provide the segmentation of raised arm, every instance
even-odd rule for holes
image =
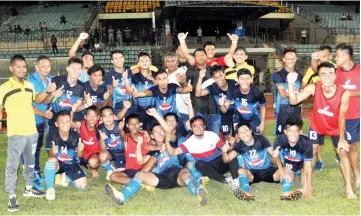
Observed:
[[[171,130],[167,123],[165,121],[163,117],[159,114],[155,108],[150,108],[146,110],[146,113],[150,116],[154,117],[159,123],[163,129],[164,129],[166,133],[171,132]]]
[[[292,72],[288,74],[287,79],[289,88],[288,95],[290,104],[295,105],[301,102],[306,99],[310,96],[314,94],[315,90],[315,85],[313,84],[307,85],[304,90],[296,94],[294,91],[295,85],[294,87],[295,82],[297,79],[298,74],[294,72]]]
[[[81,33],[76,41],[71,48],[69,52],[69,58],[77,56],[76,55],[76,53],[79,47],[79,46],[83,40],[87,39],[89,35],[86,33]]]
[[[183,153],[182,149],[180,147],[174,148],[170,145],[169,141],[171,140],[171,134],[170,132],[168,133],[167,131],[166,136],[166,148],[169,154],[169,155],[174,156],[178,155]]]
[[[193,66],[194,64],[195,66],[195,59],[190,53],[189,55],[189,51],[185,41],[187,37],[188,33],[187,31],[184,35],[184,33],[180,33],[179,32],[178,37],[180,44],[181,49],[184,54],[184,56],[189,64]]]
[[[42,92],[36,95],[35,99],[35,103],[39,104],[44,102],[44,101],[47,97],[49,94],[53,93],[56,89],[56,84],[54,83],[49,83],[47,88]]]
[[[137,163],[140,165],[145,164],[150,159],[150,155],[146,155],[144,156],[142,155],[142,151],[141,146],[143,142],[143,138],[142,136],[138,136],[137,141],[136,151],[136,155]]]
[[[206,75],[206,69],[201,69],[199,73],[199,77],[197,82],[195,96],[198,97],[205,96],[209,94],[208,90],[202,89],[202,83],[203,79]]]

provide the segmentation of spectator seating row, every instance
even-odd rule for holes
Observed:
[[[155,9],[160,8],[160,1],[108,1],[105,7],[104,8],[104,12],[107,13],[112,13],[131,12],[147,12]]]

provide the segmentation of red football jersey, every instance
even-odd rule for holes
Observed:
[[[336,79],[335,83],[350,91],[360,91],[360,64],[355,64],[353,68],[351,70],[347,71],[343,71],[342,68],[337,68],[336,71]],[[346,119],[355,119],[360,118],[360,96],[351,96],[350,99],[348,111],[346,115]]]
[[[316,85],[314,98],[313,109],[311,114],[310,125],[313,130],[322,135],[335,136],[339,135],[339,116],[341,100],[342,96],[345,91],[341,86],[337,85],[336,94],[330,98],[326,98],[323,94],[321,81],[314,84]]]
[[[126,134],[127,138],[127,148],[124,149],[126,161],[125,169],[136,170],[138,170],[142,168],[144,166],[137,163],[136,154],[136,150],[137,142],[131,137],[130,133],[128,133]],[[143,133],[142,132],[143,142],[141,146],[142,155],[144,155],[148,152],[147,151],[145,148],[146,143],[145,139],[146,140]]]
[[[92,154],[101,152],[100,151],[100,148],[99,143],[97,139],[96,132],[96,130],[91,131],[90,132],[86,126],[86,124],[85,120],[82,120],[81,123],[80,132],[80,136],[84,145],[84,159],[88,159]],[[98,121],[96,124],[96,128],[98,125]]]

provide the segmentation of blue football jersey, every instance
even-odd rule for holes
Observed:
[[[79,142],[80,136],[76,131],[70,130],[69,135],[67,140],[63,140],[58,132],[52,134],[52,140],[58,148],[58,152],[55,156],[60,163],[69,164],[74,164],[79,162],[79,158],[77,156],[77,150]]]
[[[105,143],[106,149],[110,151],[123,152],[124,150],[124,144],[121,138],[120,133],[119,127],[119,123],[120,122],[116,121],[114,123],[114,128],[110,130],[106,128],[104,124],[100,124],[98,128],[100,131],[106,134],[107,138],[104,143]]]
[[[156,108],[158,112],[159,113],[164,116],[165,114],[170,113],[175,113],[179,116],[180,116],[177,109],[176,104],[176,95],[178,91],[179,86],[173,83],[169,83],[168,86],[167,92],[163,94],[160,90],[158,86],[154,86],[149,89],[152,93],[154,98]]]

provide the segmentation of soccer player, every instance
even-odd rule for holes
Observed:
[[[80,121],[72,121],[71,127],[79,131],[80,137],[84,146],[83,157],[80,158],[80,164],[87,168],[88,164],[91,169],[92,178],[98,178],[99,176],[98,172],[99,162],[100,145],[98,140],[100,136],[98,131],[96,130],[99,124],[98,118],[99,118],[98,112],[96,106],[92,105],[86,109],[85,114],[85,119]],[[74,105],[71,114],[72,117],[76,108],[78,108]]]
[[[86,103],[83,104],[84,92],[84,85],[78,80],[81,70],[83,66],[83,61],[77,57],[73,57],[68,60],[68,65],[66,69],[68,73],[67,75],[58,76],[52,78],[51,82],[56,84],[57,90],[47,96],[43,104],[47,104],[51,103],[52,112],[55,116],[59,112],[65,110],[71,112],[73,104],[77,104],[77,112],[81,111],[92,105],[90,94],[86,94]],[[48,152],[51,148],[51,142],[50,138],[52,137],[53,130],[57,130],[54,123],[55,123],[53,119],[48,121],[49,127],[49,131],[46,138],[46,149]]]
[[[137,153],[140,149],[140,155],[146,155],[147,151],[145,148],[148,140],[147,135],[144,131],[140,130],[141,123],[139,115],[134,113],[130,114],[119,124],[121,136],[123,136],[124,142],[124,149],[125,161],[126,161],[125,165],[124,170],[118,172],[114,172],[110,177],[110,181],[119,184],[124,185],[128,184],[131,180],[140,170],[145,171],[149,171],[152,169],[145,169],[143,166],[147,161],[138,160]],[[128,129],[129,127],[129,133],[125,133],[123,129],[125,123]],[[137,141],[141,140],[142,142],[138,144]]]
[[[278,135],[274,143],[272,156],[276,162],[280,174],[283,194],[280,197],[281,200],[297,200],[302,196],[306,199],[310,199],[312,195],[312,164],[313,156],[312,143],[308,137],[302,135],[302,128],[303,122],[300,117],[292,116],[286,120],[284,134]],[[303,188],[295,191],[291,191],[291,187],[295,182],[295,174],[300,171],[303,179]]]
[[[261,135],[254,135],[249,125],[240,123],[236,127],[237,135],[240,139],[237,143],[235,137],[230,137],[229,142],[234,148],[229,152],[230,145],[224,145],[222,152],[222,157],[224,162],[227,163],[236,158],[238,159],[239,169],[238,171],[239,175],[238,179],[240,188],[233,191],[236,197],[242,200],[253,200],[254,196],[250,192],[249,184],[252,183],[265,182],[278,183],[280,180],[280,174],[276,167],[273,167],[270,156],[272,157],[273,149],[268,139]]]
[[[132,86],[127,80],[128,74],[125,72],[122,73],[123,77],[124,85],[127,91],[131,95],[133,95],[135,91],[144,91],[149,89],[155,85],[154,81],[154,77],[152,75],[153,72],[150,67],[151,65],[151,59],[148,53],[143,52],[139,54],[138,64],[140,68],[140,72],[133,74],[131,82]],[[137,109],[137,113],[139,114],[144,128],[148,126],[149,119],[145,111],[150,107],[154,106],[154,97],[141,97],[136,99]]]
[[[79,165],[79,157],[83,157],[84,153],[84,145],[81,141],[79,134],[71,129],[71,117],[69,111],[64,110],[57,113],[55,125],[59,129],[56,133],[52,133],[51,141],[52,145],[51,151],[49,151],[49,157],[44,170],[46,180],[47,184],[46,199],[49,200],[55,200],[55,195],[54,182],[56,173],[65,173],[75,187],[81,190],[87,190],[88,181],[86,175]]]
[[[352,185],[356,189],[358,189],[360,184],[360,178],[359,157],[358,148],[360,137],[360,64],[352,61],[353,54],[353,50],[352,46],[345,44],[339,44],[336,48],[336,62],[338,67],[336,70],[336,78],[335,83],[341,86],[350,92],[350,101],[349,108],[346,114],[346,137],[347,141],[350,145],[350,149],[349,156],[351,165],[354,175],[354,181]]]
[[[171,156],[165,149],[164,151],[160,151],[155,154],[157,161],[156,167],[150,172],[138,172],[132,180],[126,185],[122,191],[116,190],[112,185],[108,184],[105,187],[107,192],[115,202],[121,205],[131,197],[134,194],[138,192],[142,183],[162,189],[170,189],[187,185],[188,188],[191,194],[196,195],[200,202],[200,205],[207,205],[207,197],[206,199],[207,190],[203,187],[199,185],[186,168],[182,168],[176,156]],[[156,145],[169,145],[169,128],[167,129],[168,135],[159,123],[155,123],[152,127],[150,131],[155,140]],[[146,161],[150,159],[150,155],[143,156],[141,153],[141,147],[143,140],[142,136],[137,139],[137,153],[136,153],[138,162],[144,163]]]
[[[318,73],[321,81],[314,84],[307,85],[303,91],[297,94],[293,92],[289,94],[290,104],[297,104],[306,99],[310,96],[314,96],[314,100],[313,109],[310,120],[309,138],[314,146],[314,151],[316,151],[316,146],[324,144],[324,136],[331,136],[334,147],[337,148],[337,153],[340,159],[340,165],[345,182],[346,190],[346,197],[349,199],[355,199],[356,197],[352,190],[351,181],[350,162],[348,153],[351,146],[347,142],[345,136],[345,118],[349,103],[350,92],[335,84],[336,75],[334,66],[330,63],[327,62],[319,64],[318,68]],[[290,73],[288,77],[287,77],[290,88],[293,87],[298,75],[295,73]]]
[[[124,65],[124,57],[123,53],[119,50],[113,50],[110,54],[111,58],[111,62],[113,65],[113,69],[106,73],[105,78],[105,85],[108,90],[112,88],[111,92],[112,94],[112,105],[116,115],[122,110],[123,106],[123,102],[127,100],[132,100],[132,95],[128,94],[125,88],[124,82],[125,76],[123,79],[123,73],[127,74],[127,78],[128,83],[132,83],[131,82],[132,73],[130,68]],[[128,110],[128,114],[136,112],[136,104],[132,102],[132,107]]]
[[[27,70],[26,62],[24,57],[20,55],[14,55],[11,59],[9,68],[12,73],[13,77],[10,78],[0,86],[0,130],[2,126],[1,122],[3,109],[5,108],[7,113],[7,134],[8,138],[7,149],[7,157],[5,173],[5,191],[9,194],[8,211],[13,212],[19,210],[19,205],[16,198],[16,193],[17,172],[20,161],[20,156],[23,152],[24,160],[24,166],[23,175],[25,179],[25,183],[24,196],[42,197],[46,194],[32,186],[34,178],[35,149],[38,137],[34,115],[34,111],[32,103],[35,99],[35,93],[34,86],[30,83],[24,80]]]
[[[252,76],[252,82],[253,82],[255,71],[254,67],[251,65],[247,65],[249,64],[245,61],[248,59],[246,48],[240,46],[235,49],[233,56],[231,56],[225,59],[226,64],[229,68],[228,67],[225,71],[227,81],[228,79],[233,80],[237,80],[237,73],[239,70],[240,69],[245,68],[249,70],[251,72]]]
[[[195,165],[196,169],[200,171],[203,176],[206,176],[219,182],[225,182],[225,178],[224,174],[229,171],[228,165],[223,162],[220,150],[224,144],[217,134],[211,131],[205,131],[206,124],[203,118],[199,116],[195,116],[190,120],[190,124],[193,135],[181,144],[177,148],[173,148],[169,143],[166,144],[168,153],[173,156],[185,153],[189,153],[193,157],[196,162]]]
[[[239,88],[234,88],[233,91],[227,94],[226,101],[224,101],[224,97],[221,97],[220,106],[223,113],[225,113],[228,111],[230,104],[234,104],[234,114],[235,112],[234,122],[237,123],[245,122],[249,124],[252,130],[255,134],[259,134],[263,133],[265,125],[266,113],[266,100],[263,93],[256,87],[252,83],[252,76],[250,71],[245,68],[241,68],[237,73]]]
[[[183,94],[192,92],[193,88],[189,81],[186,87],[181,88],[177,85],[173,83],[169,83],[168,78],[168,73],[164,70],[159,70],[153,74],[156,82],[156,85],[144,91],[136,91],[132,94],[134,98],[149,97],[153,97],[155,102],[155,106],[159,113],[163,116],[169,112],[176,113],[180,117],[176,104],[176,93]]]
[[[202,81],[206,74],[206,70],[201,70],[200,72],[195,94],[197,98],[198,97],[209,95],[212,95],[216,104],[218,108],[218,113],[221,118],[221,130],[227,141],[229,136],[233,131],[233,119],[234,109],[232,105],[225,113],[221,112],[220,107],[219,100],[223,95],[227,95],[228,93],[232,92],[235,87],[236,89],[236,82],[233,80],[226,80],[222,67],[218,65],[215,65],[210,68],[211,75],[215,82],[202,90]]]
[[[101,151],[99,157],[100,161],[100,165],[108,172],[106,177],[108,181],[111,175],[115,169],[124,170],[125,166],[124,144],[125,138],[121,133],[124,131],[119,121],[115,121],[115,117],[113,108],[109,106],[104,106],[100,111],[101,119],[103,123],[99,125],[98,129],[100,136],[100,147]],[[111,166],[110,161],[114,161],[114,167]],[[127,107],[122,108],[127,110]]]
[[[34,73],[28,77],[27,81],[33,84],[36,94],[36,98],[33,104],[35,114],[35,118],[37,130],[39,135],[36,148],[35,156],[34,179],[34,186],[41,190],[46,188],[41,184],[45,179],[41,177],[39,156],[40,158],[40,151],[43,144],[45,125],[47,125],[47,120],[54,118],[51,110],[48,106],[43,103],[47,96],[56,90],[56,86],[55,83],[51,83],[52,76],[50,75],[51,67],[51,62],[49,58],[45,56],[39,56],[36,61],[35,68],[36,69]]]
[[[84,83],[84,82],[89,81],[89,77],[87,71],[88,71],[90,67],[94,65],[94,56],[92,53],[88,52],[84,52],[81,56],[82,59],[84,63],[82,66],[81,72],[78,78],[80,81]],[[78,38],[76,42],[74,43],[69,52],[69,58],[72,58],[77,56],[76,53],[81,43],[89,37],[90,36],[86,33],[81,33]]]
[[[138,62],[137,64],[131,66],[130,69],[131,69],[133,74],[140,72],[145,69],[140,65],[139,61],[139,58],[144,55],[148,55],[150,57],[149,53],[147,53],[147,51],[145,49],[141,48],[138,52],[137,58]],[[148,68],[149,70],[154,72],[158,71],[158,68],[155,66],[151,64],[150,65]]]
[[[231,34],[227,33],[228,36],[232,42],[231,45],[229,52],[226,56],[224,56],[217,58],[213,57],[216,55],[216,47],[214,43],[210,41],[206,42],[203,46],[204,51],[205,50],[207,58],[206,60],[207,66],[212,66],[215,64],[217,64],[224,67],[226,65],[225,62],[225,58],[232,55],[237,46],[238,40],[238,35],[234,34],[230,35]],[[187,60],[188,63],[193,66],[196,66],[197,62],[195,58],[195,55],[194,57],[190,54],[189,53],[188,48],[185,42],[186,38],[187,38],[188,32],[186,33],[180,33],[179,32],[178,37],[180,44],[181,50],[183,51],[184,55]]]
[[[325,62],[329,62],[335,65],[336,66],[332,61],[332,49],[330,46],[326,45],[321,45],[318,50],[311,55],[311,67],[309,67],[304,76],[302,80],[302,88],[311,83],[314,83],[319,81],[319,77],[317,72],[317,68],[319,64]]]
[[[284,67],[279,71],[275,73],[273,81],[276,85],[277,92],[276,107],[276,126],[274,132],[276,134],[282,134],[284,130],[284,125],[286,120],[291,116],[296,116],[301,117],[301,108],[300,104],[292,105],[289,102],[288,95],[290,90],[289,86],[287,82],[287,75],[291,72],[295,72],[299,75],[292,91],[299,92],[301,84],[302,76],[301,74],[295,67],[297,60],[296,52],[295,49],[287,48],[284,51],[284,55],[283,57]]]

